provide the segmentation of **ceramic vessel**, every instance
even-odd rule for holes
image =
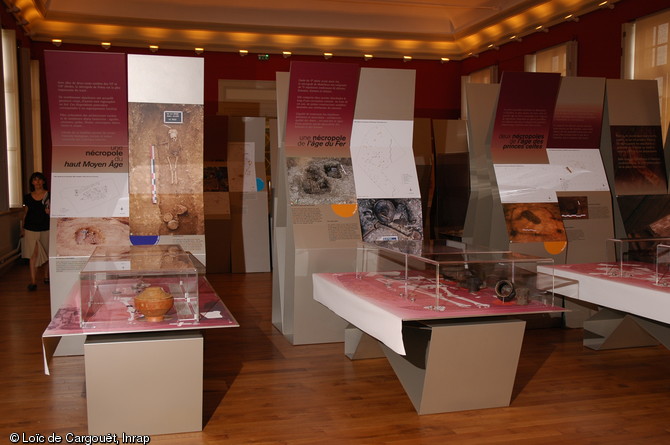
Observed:
[[[162,288],[155,286],[147,288],[141,293],[134,298],[135,304],[135,309],[144,315],[145,320],[149,322],[158,322],[163,321],[165,314],[172,308],[174,299],[173,296],[166,292]]]

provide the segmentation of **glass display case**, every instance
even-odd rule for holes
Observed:
[[[395,286],[400,296],[414,302],[419,297],[431,296],[433,303],[429,308],[438,311],[443,311],[448,307],[457,307],[486,309],[494,305],[522,305],[537,304],[554,306],[554,294],[553,259],[533,256],[511,251],[498,251],[478,248],[447,240],[431,241],[397,241],[361,242],[358,246],[356,273],[357,278],[366,279],[386,280],[387,287]],[[539,272],[538,266],[543,266]]]
[[[670,262],[668,257],[669,251],[663,246],[670,246],[670,238],[637,238],[617,239],[613,238],[607,240],[608,246],[608,251],[613,250],[615,259],[615,263],[608,263],[607,275],[614,277],[640,277],[646,274],[650,277],[654,276],[655,281],[659,284],[664,281],[669,281],[670,277],[663,278],[659,275],[667,275],[668,262]]]
[[[195,322],[199,321],[198,298],[198,274],[204,272],[204,267],[197,259],[177,245],[157,245],[153,246],[132,246],[122,251],[105,248],[96,248],[79,275],[81,307],[80,327],[95,327],[105,323],[126,320],[130,323],[165,322]]]

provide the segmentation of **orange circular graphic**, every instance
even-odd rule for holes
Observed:
[[[556,255],[564,251],[567,246],[567,242],[565,241],[554,241],[550,242],[544,242],[544,247],[547,252],[553,255]]]
[[[332,204],[331,207],[334,213],[339,216],[345,218],[351,217],[351,216],[355,215],[357,210],[358,206],[357,204]]]

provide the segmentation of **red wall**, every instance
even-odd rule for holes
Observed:
[[[495,50],[484,51],[479,57],[445,63],[434,60],[414,60],[409,62],[393,59],[376,59],[366,62],[359,58],[332,57],[331,62],[355,63],[365,67],[407,69],[416,69],[415,117],[456,119],[460,117],[460,76],[491,65],[498,65],[500,76],[505,71],[524,71],[524,55],[572,40],[578,42],[578,76],[619,78],[621,70],[621,30],[623,24],[636,18],[670,7],[668,0],[620,0],[613,9],[602,9],[580,17],[579,22],[568,22],[553,26],[547,33],[537,33],[524,37],[522,42],[510,42]],[[292,60],[325,61],[322,57],[308,56],[294,56],[287,59],[273,53],[267,61],[260,61],[254,53],[241,58],[237,53],[216,53],[206,52],[201,56],[197,56],[191,51],[173,51],[161,49],[157,54],[182,56],[205,57],[205,118],[215,116],[218,108],[218,79],[275,80],[276,71],[288,71]],[[51,144],[44,73],[42,71],[42,134],[44,171],[51,172]],[[28,41],[18,32],[23,45],[30,45],[32,57],[43,62],[43,50],[55,50],[54,46],[49,43]],[[65,43],[58,49],[80,51],[104,51],[100,46],[69,45]],[[113,47],[110,51],[132,54],[153,54],[147,49]],[[206,142],[213,139],[205,137]]]

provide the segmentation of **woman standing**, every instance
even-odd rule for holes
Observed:
[[[49,246],[49,227],[50,223],[49,212],[50,197],[45,176],[40,172],[34,172],[30,178],[30,193],[24,195],[23,204],[25,210],[24,214],[22,230],[23,241],[22,246],[22,258],[29,258],[31,282],[28,286],[29,291],[37,290],[37,269],[49,260],[48,252]],[[45,269],[44,282],[49,284],[48,264]]]

